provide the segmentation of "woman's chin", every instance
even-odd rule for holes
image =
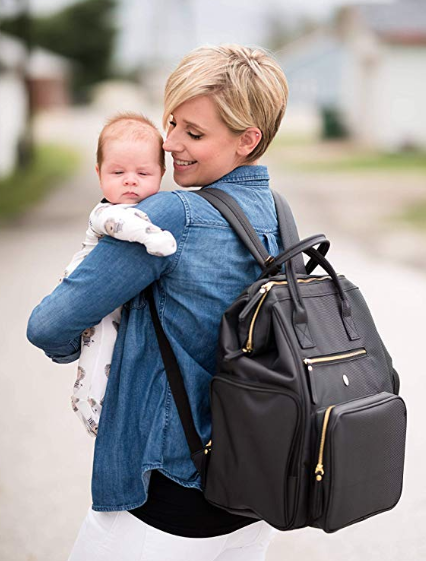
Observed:
[[[174,178],[174,182],[181,187],[195,187],[197,186],[194,179],[190,180],[192,179],[189,177],[182,177],[182,174],[179,173],[175,171],[173,176]]]

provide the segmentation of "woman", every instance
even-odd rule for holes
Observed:
[[[172,232],[178,243],[177,253],[164,259],[149,255],[143,246],[105,237],[70,277],[35,309],[29,321],[28,338],[58,364],[78,359],[81,332],[124,303],[95,450],[92,484],[93,501],[69,560],[169,560],[202,561],[262,560],[274,530],[264,522],[230,514],[208,504],[200,491],[200,484],[167,381],[148,307],[142,291],[153,282],[157,311],[181,368],[197,430],[205,444],[210,438],[209,382],[215,370],[218,327],[223,312],[241,291],[258,277],[260,269],[223,217],[207,202],[191,191],[160,192],[137,205],[159,226]],[[237,199],[271,255],[282,249],[267,169],[257,163],[277,132],[287,104],[287,82],[281,69],[265,51],[233,45],[199,48],[185,57],[169,78],[165,94],[165,122],[168,132],[163,148],[172,154],[175,181],[180,187],[207,186],[223,190]]]

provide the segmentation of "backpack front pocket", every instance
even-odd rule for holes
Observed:
[[[327,532],[332,532],[394,507],[399,500],[402,490],[406,427],[406,410],[404,401],[398,396],[384,392],[379,394],[322,409],[317,412],[317,447],[314,467],[311,506],[312,525],[321,528]]]
[[[212,434],[211,449],[207,452],[210,457],[207,472],[205,495],[209,501],[232,512],[265,520],[270,524],[280,529],[285,529],[293,516],[297,478],[297,469],[293,462],[300,441],[298,437],[300,424],[300,406],[296,396],[290,392],[264,385],[231,380],[220,376],[214,376],[211,386]]]

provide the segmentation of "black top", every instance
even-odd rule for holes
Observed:
[[[199,490],[182,486],[155,470],[151,475],[148,498],[147,502],[139,508],[128,511],[133,515],[147,524],[167,533],[184,537],[199,538],[212,537],[227,534],[257,521],[256,519],[231,514],[208,503],[203,494]]]

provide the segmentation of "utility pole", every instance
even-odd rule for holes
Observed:
[[[21,16],[21,35],[25,48],[25,59],[23,63],[22,74],[26,92],[28,105],[25,134],[21,145],[20,158],[20,162],[24,167],[30,164],[34,157],[33,119],[34,115],[33,97],[30,80],[30,61],[33,48],[32,18],[29,0],[19,0],[19,5]]]
[[[34,153],[33,130],[33,109],[32,96],[30,84],[30,58],[33,46],[32,20],[29,0],[0,0],[0,16],[6,19],[13,18],[16,23],[16,39],[20,41],[24,48],[24,55],[17,70],[24,86],[26,94],[27,104],[25,131],[20,143],[18,150],[18,164],[21,166],[26,166],[32,161]]]

